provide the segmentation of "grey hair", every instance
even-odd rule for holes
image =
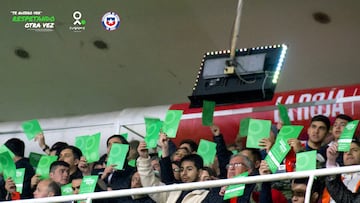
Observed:
[[[243,159],[244,161],[244,165],[245,163],[246,167],[252,170],[254,170],[254,163],[246,156],[245,156],[240,152],[241,153],[234,154],[230,157],[230,160],[236,157],[239,157]]]

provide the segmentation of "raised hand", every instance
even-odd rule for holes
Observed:
[[[328,167],[336,167],[336,160],[339,155],[338,150],[338,144],[339,143],[335,142],[330,146],[328,147],[326,152],[327,156],[327,160],[326,165]]]
[[[14,182],[11,178],[8,178],[5,183],[5,188],[7,191],[7,192],[11,193],[16,192],[16,186]]]
[[[267,153],[269,152],[274,143],[272,142],[270,138],[264,138],[260,140],[258,145],[264,149],[265,149]]]
[[[141,158],[145,158],[145,159],[149,157],[148,148],[147,150],[146,143],[143,141],[142,140],[139,144],[138,148],[137,149],[138,153]]]
[[[303,148],[300,141],[298,139],[292,138],[288,140],[288,143],[293,149],[296,153],[300,151],[303,151]]]
[[[259,171],[260,175],[264,175],[271,174],[270,168],[269,167],[266,161],[264,160],[262,160],[260,164]]]
[[[216,125],[212,125],[211,127],[210,125],[210,129],[213,135],[215,136],[219,136],[220,134],[220,128],[217,126]]]
[[[162,157],[166,157],[169,156],[169,139],[168,139],[166,134],[162,132],[160,134],[159,143],[160,147],[161,145],[162,151]]]

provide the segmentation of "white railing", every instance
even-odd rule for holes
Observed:
[[[209,181],[189,183],[177,184],[162,186],[152,187],[148,187],[132,189],[125,189],[121,190],[100,192],[84,194],[63,196],[52,197],[37,199],[36,200],[37,203],[43,203],[62,202],[74,200],[84,200],[88,203],[93,199],[101,199],[135,195],[144,194],[156,193],[161,192],[167,192],[179,190],[190,190],[202,188],[207,188],[218,187],[226,185],[238,184],[243,183],[248,184],[253,183],[274,181],[283,180],[288,180],[298,178],[304,178],[309,177],[309,180],[306,192],[305,202],[309,202],[311,189],[314,177],[317,176],[324,176],[343,173],[347,173],[356,172],[360,171],[360,164],[355,166],[350,166],[335,168],[324,169],[320,169],[308,171],[286,173],[270,174],[271,175],[252,176],[241,178],[225,179]],[[29,203],[34,202],[34,199],[29,199],[27,200],[23,200],[15,201],[18,203]]]

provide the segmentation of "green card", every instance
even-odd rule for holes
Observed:
[[[16,191],[20,193],[22,193],[23,188],[23,184],[25,172],[25,168],[18,168],[20,169],[16,169],[16,175],[14,181],[14,182],[16,186]]]
[[[162,156],[162,150],[158,150],[158,157],[161,158]]]
[[[162,126],[162,121],[158,118],[144,118],[146,127],[146,134],[145,139],[144,139],[147,145],[147,148],[156,148],[159,137],[159,133]]]
[[[316,150],[312,150],[312,151],[303,152],[299,153],[296,154],[296,172],[301,171],[311,170],[315,170],[316,168],[316,158],[317,152]]]
[[[303,128],[303,126],[291,125],[288,125],[284,126],[280,129],[279,134],[278,134],[276,139],[283,139],[287,141],[289,139],[293,139],[291,138],[297,139],[301,132]]]
[[[58,156],[51,156],[43,155],[42,157],[41,155],[40,161],[38,163],[36,171],[36,174],[40,175],[40,179],[45,179],[49,178],[50,165],[54,162],[57,161]]]
[[[353,120],[355,121],[348,122],[340,136],[339,140],[338,141],[338,151],[346,152],[350,151],[350,147],[352,140],[354,134],[358,125],[359,121],[360,120]]]
[[[73,194],[72,183],[71,183],[61,186],[61,195],[71,195]]]
[[[208,101],[204,100],[203,102],[202,115],[202,124],[205,126],[212,126],[213,124],[213,116],[215,108],[216,102],[212,101]]]
[[[204,165],[208,166],[212,164],[214,161],[214,160],[216,153],[216,143],[212,142],[207,140],[201,139],[199,143],[198,150],[197,149],[197,154],[198,154],[203,158],[204,164]]]
[[[162,129],[164,133],[166,133],[168,138],[175,138],[180,121],[183,111],[181,110],[168,110],[163,124],[163,128]]]
[[[80,188],[79,194],[92,193],[94,192],[95,188],[96,185],[98,180],[98,176],[96,175],[92,175],[94,176],[84,176],[81,183]]]
[[[88,163],[92,163],[98,161],[100,157],[99,155],[100,137],[100,133],[96,133],[96,134],[88,136],[79,136],[75,138],[75,146],[79,148],[82,152],[86,159]]]
[[[231,185],[227,187],[224,196],[224,200],[230,199],[234,197],[239,197],[243,195],[245,187],[245,184],[237,184],[235,185]],[[239,178],[246,177],[248,176],[248,172],[244,172],[244,173],[238,175],[232,178]]]
[[[124,133],[119,135],[123,136],[127,141],[128,139],[128,133]]]
[[[267,163],[272,173],[275,173],[283,160],[291,148],[285,139],[277,139],[275,143],[272,147],[269,152],[265,158],[265,160]]]
[[[250,119],[249,123],[247,140],[246,143],[246,147],[251,148],[261,148],[259,145],[259,141],[264,138],[268,138],[270,135],[271,125],[271,121],[267,120],[251,119]]]
[[[134,159],[130,160],[129,159],[128,164],[129,166],[136,167],[136,160]]]
[[[43,132],[38,121],[39,120],[30,120],[22,123],[22,128],[28,139],[29,140],[35,139],[34,138],[35,136],[40,133]]]
[[[0,168],[3,174],[4,180],[5,180],[10,177],[13,179],[15,179],[16,175],[16,167],[14,162],[12,158],[11,157],[9,152],[4,152],[0,154]]]
[[[42,156],[44,155],[33,152],[30,152],[29,157],[29,161],[32,167],[33,166],[35,168],[37,167],[38,163],[40,160],[41,156]]]
[[[240,137],[246,137],[248,135],[248,131],[250,120],[252,118],[245,118],[240,121],[239,133]]]
[[[277,105],[279,111],[279,115],[281,120],[284,126],[285,125],[291,125],[291,123],[290,119],[288,115],[288,111],[286,107],[284,105],[280,104]]]
[[[11,158],[14,158],[15,156],[13,152],[7,147],[6,148],[6,144],[5,146],[4,144],[0,146],[0,153],[7,152],[9,152]]]
[[[232,152],[231,150],[232,154],[238,154],[239,153],[238,150],[232,150]]]
[[[113,143],[111,147],[107,163],[107,167],[108,166],[115,164],[116,164],[115,168],[119,170],[122,170],[124,165],[125,160],[129,149],[129,145],[127,144],[121,144]]]

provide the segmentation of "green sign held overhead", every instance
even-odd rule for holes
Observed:
[[[79,148],[82,152],[86,159],[88,163],[92,163],[98,161],[100,157],[99,155],[100,139],[101,136],[100,133],[96,133],[96,134],[88,136],[79,136],[75,138],[75,146]]]
[[[121,144],[113,143],[111,147],[107,163],[107,166],[113,165],[117,165],[113,168],[115,168],[118,170],[122,170],[123,168],[127,153],[129,149],[129,145],[127,144]]]
[[[6,144],[5,146],[4,144],[0,146],[0,153],[7,152],[8,152],[11,158],[14,158],[15,156],[13,152],[8,148],[7,149]]]
[[[271,126],[271,121],[267,120],[254,119],[250,119],[248,129],[248,134],[246,143],[246,147],[251,148],[261,148],[259,145],[259,141],[264,138],[269,138],[270,134]]]
[[[248,135],[248,131],[250,120],[252,118],[245,118],[240,121],[239,133],[240,137],[246,137]]]
[[[49,178],[49,175],[50,165],[58,159],[58,157],[56,156],[49,156],[43,155],[42,157],[41,155],[40,161],[38,163],[36,171],[36,174],[40,175],[40,179],[45,179]]]
[[[277,106],[279,111],[279,115],[281,120],[284,126],[285,125],[291,125],[291,122],[289,117],[287,108],[283,105],[282,104],[278,104]]]
[[[346,152],[350,151],[350,147],[351,145],[352,139],[357,128],[359,121],[360,120],[353,120],[355,121],[348,122],[341,134],[339,139],[338,140],[338,151]]]
[[[272,147],[269,152],[265,158],[265,160],[267,163],[272,173],[275,173],[283,160],[291,148],[285,139],[277,139],[275,143]]]
[[[276,139],[283,139],[287,141],[289,139],[297,139],[301,132],[303,128],[303,126],[289,125],[285,126],[283,126],[280,130],[278,134]]]
[[[162,131],[167,134],[167,137],[170,138],[175,138],[183,111],[181,110],[168,110],[163,124]]]
[[[146,131],[145,141],[147,146],[147,148],[156,148],[159,137],[159,133],[161,129],[162,125],[162,121],[158,118],[143,118],[145,119]]]
[[[30,140],[34,139],[36,135],[43,132],[38,121],[39,120],[30,120],[22,123],[22,128],[28,139],[29,140]]]
[[[7,151],[0,154],[0,172],[3,173],[4,180],[10,178],[14,179],[16,176],[16,167],[14,161],[11,157],[9,151],[8,153]]]
[[[216,143],[212,142],[207,140],[201,139],[199,143],[198,150],[197,149],[197,154],[198,154],[203,158],[204,164],[204,165],[209,166],[213,163],[215,158],[216,152]]]
[[[215,109],[215,105],[217,104],[213,101],[208,101],[204,100],[203,102],[202,115],[202,124],[205,126],[212,126],[213,124],[213,116]]]

